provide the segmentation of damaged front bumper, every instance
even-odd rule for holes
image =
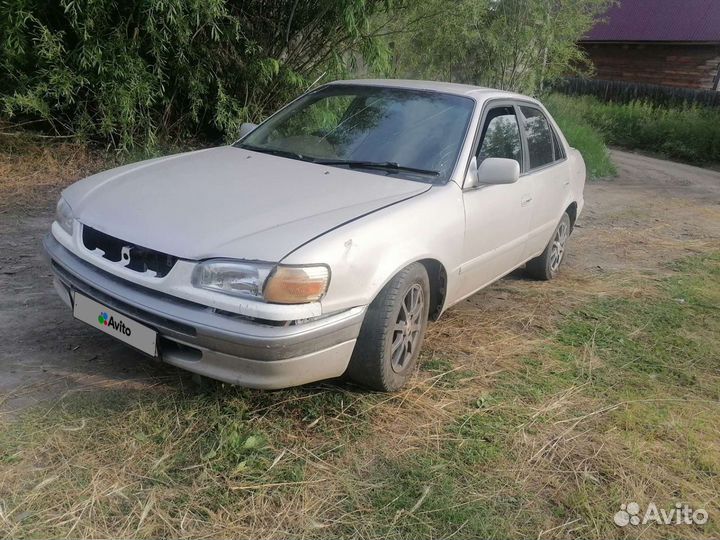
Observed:
[[[65,302],[72,306],[74,292],[78,292],[157,331],[158,335],[158,354],[163,361],[201,375],[233,384],[256,388],[273,389],[289,387],[342,375],[347,368],[365,313],[365,307],[358,307],[306,322],[292,322],[260,321],[218,310],[138,285],[108,273],[77,257],[57,241],[51,233],[42,241],[55,275],[55,287]]]

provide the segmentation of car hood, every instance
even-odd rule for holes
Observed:
[[[100,173],[80,181],[66,189],[63,194],[79,222],[128,242],[187,259],[226,257],[250,260],[278,261],[302,244],[342,224],[430,189],[430,185],[393,177],[320,165],[246,150],[229,146],[187,153],[146,161]]]

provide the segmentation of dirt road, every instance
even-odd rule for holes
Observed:
[[[50,223],[56,193],[52,193],[46,204],[28,211],[6,210],[0,214],[0,410],[9,414],[42,400],[55,399],[70,391],[85,389],[121,386],[150,389],[159,385],[179,385],[188,381],[188,375],[172,367],[154,362],[95,330],[73,319],[52,288],[50,271],[41,253],[40,242]],[[570,242],[568,260],[553,286],[562,291],[563,280],[590,279],[606,272],[662,274],[664,262],[690,254],[720,249],[720,173],[614,150],[613,157],[620,173],[617,178],[589,183],[586,189],[586,209]],[[521,289],[528,283],[515,277],[504,280],[470,298],[455,309],[483,311],[503,300],[502,289],[509,286]],[[560,296],[556,299],[559,310],[571,301]],[[516,295],[514,302],[522,303],[522,295]]]

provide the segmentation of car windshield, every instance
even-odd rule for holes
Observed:
[[[330,85],[302,97],[266,121],[236,145],[242,148],[335,166],[352,168],[378,174],[394,175],[415,180],[430,182],[445,182],[452,173],[471,117],[474,101],[465,97],[434,92],[358,85]]]

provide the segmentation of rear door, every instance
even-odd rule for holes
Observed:
[[[502,185],[483,185],[463,191],[466,227],[464,243],[463,262],[460,272],[460,297],[465,297],[522,264],[526,251],[526,242],[532,215],[533,192],[536,187],[532,179],[521,176],[517,183]],[[518,160],[523,171],[524,156],[519,112],[512,102],[495,102],[485,112],[477,145],[476,154],[478,165],[487,157],[500,157]]]
[[[524,178],[532,184],[534,195],[528,240],[526,246],[526,258],[532,257],[542,252],[549,241],[561,217],[570,189],[570,176],[569,164],[563,147],[552,125],[540,108],[522,102],[519,107],[523,133],[527,148],[527,166]]]

